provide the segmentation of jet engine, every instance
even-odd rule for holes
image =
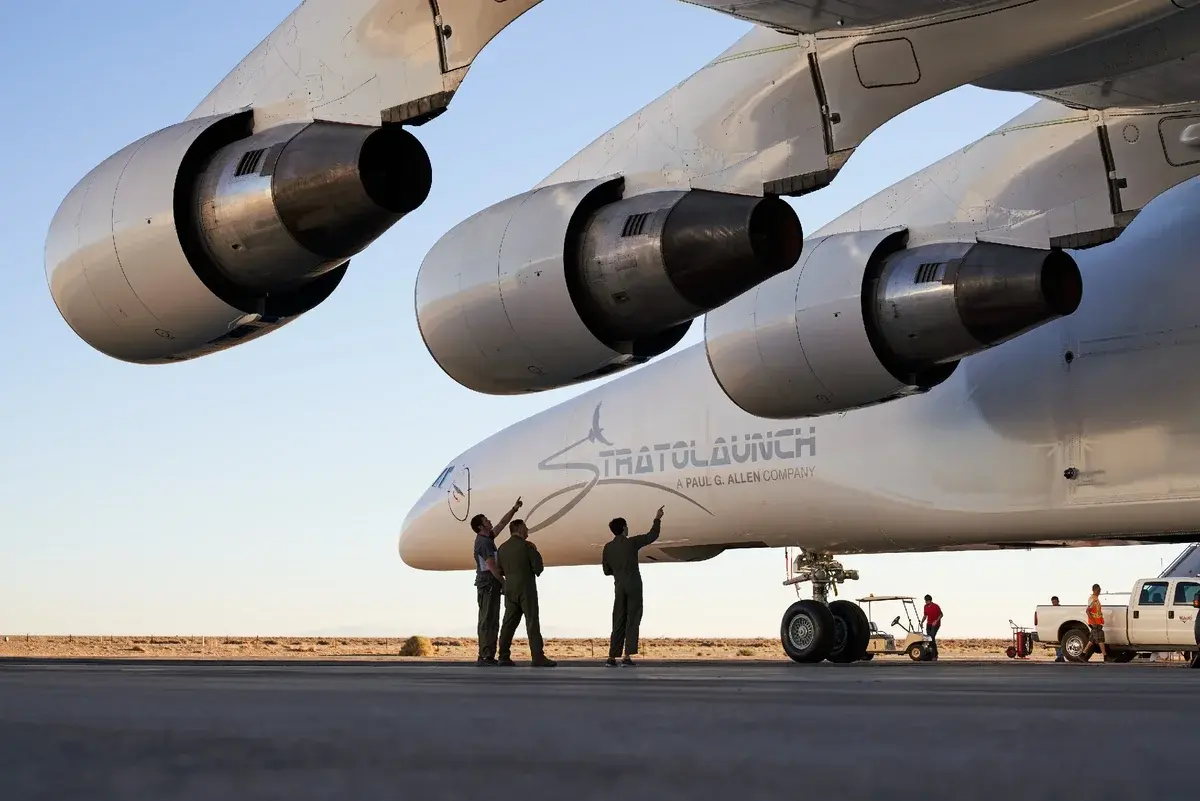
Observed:
[[[431,189],[432,171],[426,150],[412,134],[398,126],[376,127],[326,122],[284,124],[254,132],[252,111],[184,121],[150,135],[116,153],[93,170],[65,197],[49,229],[45,265],[52,295],[64,319],[83,340],[101,352],[124,361],[147,364],[185,360],[232,346],[280,327],[325,301],[342,280],[350,259],[423,202]]]
[[[1082,299],[1082,279],[1074,260],[1066,252],[979,242],[946,242],[907,247],[908,231],[904,228],[836,234],[808,241],[800,266],[757,287],[706,317],[705,341],[710,367],[726,395],[745,412],[768,419],[795,419],[858,408],[929,390],[949,378],[961,359],[1014,338],[1053,319],[1073,313]]]
[[[539,391],[582,382],[647,361],[677,344],[697,317],[795,265],[803,249],[803,231],[793,209],[781,199],[696,190],[659,191],[623,198],[624,182],[620,177],[548,185],[505,200],[463,221],[439,240],[421,265],[416,284],[416,310],[421,336],[434,359],[450,377],[472,390],[494,395]]]

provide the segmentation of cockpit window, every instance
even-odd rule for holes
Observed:
[[[439,475],[432,485],[435,488],[441,488],[442,485],[454,470],[454,466],[452,465],[445,468]]]

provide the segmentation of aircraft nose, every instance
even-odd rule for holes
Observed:
[[[411,509],[403,522],[398,545],[399,556],[407,566],[417,569],[434,569],[436,546],[436,524],[433,518],[434,513],[444,502],[443,493],[431,489],[425,493]]]

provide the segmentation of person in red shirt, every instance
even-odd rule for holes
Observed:
[[[921,621],[931,639],[931,658],[936,661],[938,654],[936,636],[942,622],[943,615],[940,606],[933,602],[931,595],[924,595],[925,603]]]

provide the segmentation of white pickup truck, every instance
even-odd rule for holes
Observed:
[[[1195,605],[1200,594],[1200,578],[1157,578],[1137,580],[1129,597],[1135,601],[1130,605],[1110,605],[1102,598],[1105,640],[1112,661],[1125,662],[1132,660],[1138,652],[1193,652],[1197,650],[1195,619],[1200,610]],[[1060,646],[1066,660],[1078,662],[1089,640],[1086,605],[1039,605],[1034,612],[1035,642],[1052,647]]]

